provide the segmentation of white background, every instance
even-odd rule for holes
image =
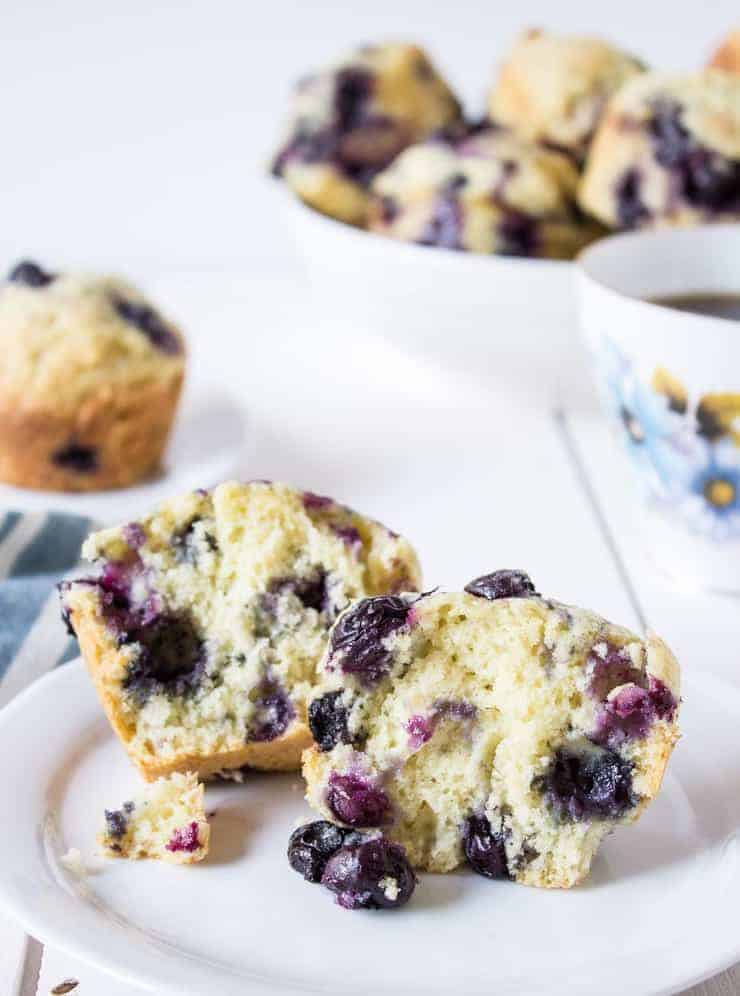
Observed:
[[[147,262],[177,266],[242,262],[273,264],[283,252],[261,170],[276,139],[291,80],[355,43],[398,36],[423,42],[472,109],[480,109],[496,60],[523,25],[541,25],[558,30],[602,33],[654,64],[672,68],[699,66],[718,39],[740,14],[736,0],[661,2],[619,0],[609,3],[502,0],[295,0],[217,0],[180,3],[139,0],[113,4],[104,0],[1,0],[0,12],[0,93],[2,97],[2,142],[0,146],[0,247],[4,255],[45,254],[48,266],[79,260],[124,266]]]

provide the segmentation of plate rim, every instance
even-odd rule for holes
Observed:
[[[115,979],[135,986],[145,992],[160,993],[164,996],[202,996],[201,982],[196,978],[196,987],[183,987],[182,980],[169,981],[163,975],[154,977],[137,968],[133,960],[127,964],[109,951],[104,952],[64,931],[60,925],[44,919],[44,913],[37,914],[28,901],[17,904],[9,894],[2,864],[0,864],[0,911],[19,924],[27,934]],[[58,685],[82,683],[94,697],[94,689],[85,681],[86,673],[81,656],[52,669],[33,682],[0,709],[0,742],[6,725],[39,696],[44,696]],[[256,974],[251,980],[230,972],[226,966],[211,965],[220,975],[211,979],[226,996],[268,996],[286,996],[293,993],[325,992],[309,982],[305,985],[297,985],[287,979],[268,984]],[[642,991],[640,996],[672,996],[717,975],[740,961],[740,936],[732,949],[719,954],[709,965],[679,981]],[[731,700],[734,709],[740,713],[740,688],[727,679],[704,670],[693,670],[690,676],[684,676],[684,683],[690,687],[700,684],[713,686],[713,692]],[[65,890],[53,866],[50,862],[46,868],[60,890],[75,898]],[[395,996],[413,992],[409,990],[393,990]],[[236,988],[227,987],[229,978],[235,981]],[[105,717],[101,710],[98,718],[105,724]],[[125,946],[136,946],[126,941]]]

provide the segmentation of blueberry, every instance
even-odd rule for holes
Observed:
[[[524,572],[516,570],[499,570],[490,574],[479,577],[470,582],[464,589],[467,593],[490,600],[494,600],[506,598],[519,598],[538,597],[538,593],[528,575]]]
[[[18,263],[10,272],[7,279],[12,282],[23,284],[32,288],[39,288],[47,286],[55,280],[55,275],[44,271],[39,265],[29,260],[25,260]]]
[[[175,558],[180,563],[196,565],[198,561],[199,551],[198,541],[199,535],[194,527],[203,520],[197,515],[187,525],[172,535],[171,542]],[[217,553],[219,549],[217,541],[211,533],[206,531],[203,535],[203,542],[210,552]]]
[[[670,721],[674,718],[678,703],[675,697],[668,687],[660,680],[651,675],[648,677],[648,692],[657,717],[662,720]]]
[[[265,678],[258,688],[258,696],[255,702],[255,713],[250,727],[248,740],[258,742],[274,740],[285,732],[295,717],[295,710],[285,690],[279,682],[272,678]]]
[[[338,128],[342,131],[348,131],[361,125],[366,116],[368,100],[371,94],[373,86],[373,74],[366,70],[354,68],[347,68],[338,72],[335,79],[334,109]]]
[[[317,494],[310,491],[304,491],[302,497],[303,504],[307,510],[318,509],[326,509],[332,507],[335,503],[333,499],[327,496]]]
[[[411,750],[417,750],[431,739],[435,731],[437,723],[437,716],[434,714],[427,716],[417,714],[411,716],[405,725],[405,729],[408,736],[408,745]]]
[[[637,169],[631,168],[623,173],[617,182],[615,189],[617,216],[620,227],[628,229],[634,228],[651,216],[641,197],[641,175]]]
[[[122,527],[122,531],[123,537],[129,547],[133,550],[139,550],[146,542],[146,534],[142,526],[137,522],[131,522]]]
[[[508,209],[503,219],[498,226],[498,235],[502,243],[500,251],[502,255],[525,257],[531,257],[536,255],[539,242],[537,228],[537,222],[531,217],[519,211]]]
[[[338,820],[351,827],[371,828],[387,825],[392,821],[390,800],[383,790],[361,775],[351,772],[343,775],[333,772],[330,777],[326,798],[327,804]]]
[[[161,613],[153,621],[135,627],[120,637],[121,642],[139,644],[138,652],[128,666],[123,681],[123,688],[142,706],[152,695],[161,694],[181,697],[193,693],[199,686],[205,671],[206,658],[205,649],[191,618],[186,614],[176,615]]]
[[[135,327],[144,334],[154,347],[169,355],[178,355],[181,351],[181,345],[177,336],[154,309],[145,303],[132,301],[115,294],[112,298],[113,308],[122,319]]]
[[[382,837],[378,837],[340,848],[327,862],[321,880],[321,884],[336,894],[338,904],[346,909],[396,909],[408,902],[415,888],[416,878],[402,847]]]
[[[312,701],[308,710],[308,722],[313,737],[322,752],[330,751],[339,743],[352,744],[352,738],[348,729],[348,713],[342,701],[343,695],[341,690],[328,693]]]
[[[329,592],[330,585],[328,573],[322,567],[315,567],[311,572],[305,575],[286,578],[276,578],[271,581],[268,587],[268,594],[281,594],[287,592],[292,593],[301,603],[304,607],[313,609],[317,612],[332,614],[332,604]]]
[[[617,819],[636,804],[637,800],[633,792],[632,781],[632,764],[611,750],[597,746],[580,751],[560,747],[555,755],[546,773],[533,781],[533,787],[541,793],[555,816],[560,822],[575,822],[590,819]]]
[[[356,832],[347,830],[328,821],[316,821],[300,827],[293,832],[289,841],[287,854],[290,865],[296,871],[307,881],[315,883],[320,881],[328,859],[342,847],[349,834],[357,836]]]
[[[719,153],[705,147],[695,139],[684,125],[681,116],[681,106],[674,101],[658,100],[653,104],[653,114],[648,126],[656,160],[673,173],[678,182],[681,196],[692,205],[715,211],[735,211],[740,205],[740,162],[729,159]]]
[[[604,703],[597,716],[596,730],[593,736],[595,742],[611,748],[616,748],[626,741],[645,738],[656,719],[672,719],[677,706],[675,698],[665,684],[653,676],[649,676],[646,688],[632,683],[620,689]]]
[[[472,704],[456,700],[437,700],[433,705],[431,711],[426,715],[412,715],[404,726],[408,735],[408,745],[411,750],[417,750],[431,739],[435,732],[440,720],[447,718],[458,721],[465,721],[474,720],[477,715],[477,708]]]
[[[379,205],[379,211],[381,220],[386,224],[391,224],[398,216],[401,210],[398,201],[395,197],[389,195],[385,195],[380,198]]]
[[[105,815],[106,827],[108,835],[115,840],[119,840],[125,836],[128,828],[128,819],[134,808],[133,802],[126,802],[120,810],[110,811],[105,809]]]
[[[182,852],[191,853],[199,849],[200,845],[198,823],[194,821],[187,826],[183,828],[175,830],[170,840],[165,846],[166,850],[173,853]]]
[[[463,847],[467,861],[473,870],[480,875],[494,879],[509,878],[504,835],[503,830],[494,830],[487,816],[483,813],[470,815],[464,822],[462,831]]]
[[[357,529],[351,525],[342,525],[332,524],[331,527],[333,533],[337,536],[352,550],[356,553],[361,552],[363,544],[361,535]]]
[[[419,245],[434,246],[461,251],[464,247],[462,242],[463,216],[460,202],[453,192],[439,195],[431,214],[418,240]]]
[[[285,147],[279,151],[272,165],[272,173],[276,176],[282,176],[287,165],[294,160],[308,164],[322,162],[330,160],[336,148],[338,137],[336,129],[332,126],[316,131],[299,128]]]
[[[135,632],[154,623],[161,613],[161,602],[156,593],[149,591],[145,597],[134,600],[133,595],[134,585],[141,586],[145,573],[140,561],[137,557],[130,561],[109,561],[105,563],[99,578],[88,580],[82,583],[92,583],[98,587],[102,612],[109,626],[116,631],[120,642],[136,642]]]
[[[95,447],[81,445],[73,441],[64,447],[54,452],[51,457],[51,461],[58,467],[82,474],[94,473],[98,468],[98,453]]]
[[[378,596],[362,600],[340,617],[331,634],[329,650],[329,662],[341,655],[341,668],[343,672],[357,675],[360,681],[367,686],[374,684],[390,671],[392,664],[392,653],[384,644],[385,639],[407,624],[409,616],[409,605],[399,596]]]
[[[588,690],[591,696],[598,701],[603,701],[614,688],[626,684],[646,685],[646,677],[643,671],[634,665],[626,649],[604,641],[603,645],[598,644],[591,652],[586,663],[589,675]]]

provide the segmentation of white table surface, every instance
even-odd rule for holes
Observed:
[[[539,587],[566,601],[585,604],[627,626],[656,628],[671,644],[685,669],[710,666],[732,681],[738,680],[739,605],[731,600],[671,589],[643,555],[639,531],[639,505],[630,488],[629,470],[597,412],[512,411],[471,383],[465,393],[472,421],[487,443],[480,457],[491,464],[491,495],[469,495],[465,489],[465,467],[456,464],[453,438],[445,438],[445,411],[460,398],[446,374],[382,341],[324,327],[309,307],[298,275],[251,272],[250,276],[195,271],[165,273],[146,281],[153,292],[186,317],[192,349],[191,368],[193,379],[219,383],[247,406],[253,437],[244,458],[244,474],[251,477],[289,477],[304,486],[352,500],[342,489],[343,460],[367,462],[366,494],[373,497],[372,513],[404,531],[425,551],[425,577],[453,586],[464,583],[470,574],[501,566],[521,566],[531,571]],[[58,951],[46,949],[0,918],[0,993],[10,996],[44,996],[66,979],[79,981],[74,996],[119,996],[135,992]],[[403,419],[426,418],[439,430],[433,450],[413,456],[421,496],[441,473],[454,475],[453,497],[458,508],[492,509],[489,536],[468,527],[464,517],[443,532],[417,508],[397,507],[393,484],[403,476]],[[739,967],[691,990],[692,996],[727,996],[740,993]],[[468,565],[460,576],[436,576],[458,560]],[[353,433],[344,432],[340,411],[352,412]],[[231,359],[226,369],[220,361],[227,341]],[[334,358],[328,384],[325,370],[328,356]],[[414,383],[412,407],[406,385]],[[520,431],[511,433],[514,418]]]

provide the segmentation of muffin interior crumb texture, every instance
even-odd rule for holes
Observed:
[[[149,784],[142,793],[122,803],[119,808],[105,811],[105,825],[98,838],[102,850],[108,856],[135,859],[152,858],[180,864],[194,863],[204,859],[209,851],[210,829],[204,809],[204,788],[193,774],[175,773]]]
[[[262,481],[246,484],[226,483],[210,493],[199,491],[166,503],[150,517],[93,535],[84,545],[84,556],[98,566],[92,576],[62,586],[63,613],[79,637],[85,660],[114,727],[146,778],[176,770],[196,770],[205,775],[249,765],[295,771],[310,735],[305,724],[306,704],[332,621],[351,600],[374,594],[419,586],[419,566],[410,544],[390,530],[325,497]]]
[[[463,593],[436,593],[385,600],[371,598],[347,611],[336,624],[323,665],[323,682],[310,707],[311,726],[318,744],[303,757],[308,801],[324,818],[352,828],[376,827],[404,847],[414,867],[445,872],[465,862],[482,875],[540,886],[569,887],[585,877],[601,839],[615,827],[634,821],[657,792],[677,734],[679,679],[676,661],[657,637],[645,641],[589,612],[538,597],[522,572],[499,572],[479,580]]]

